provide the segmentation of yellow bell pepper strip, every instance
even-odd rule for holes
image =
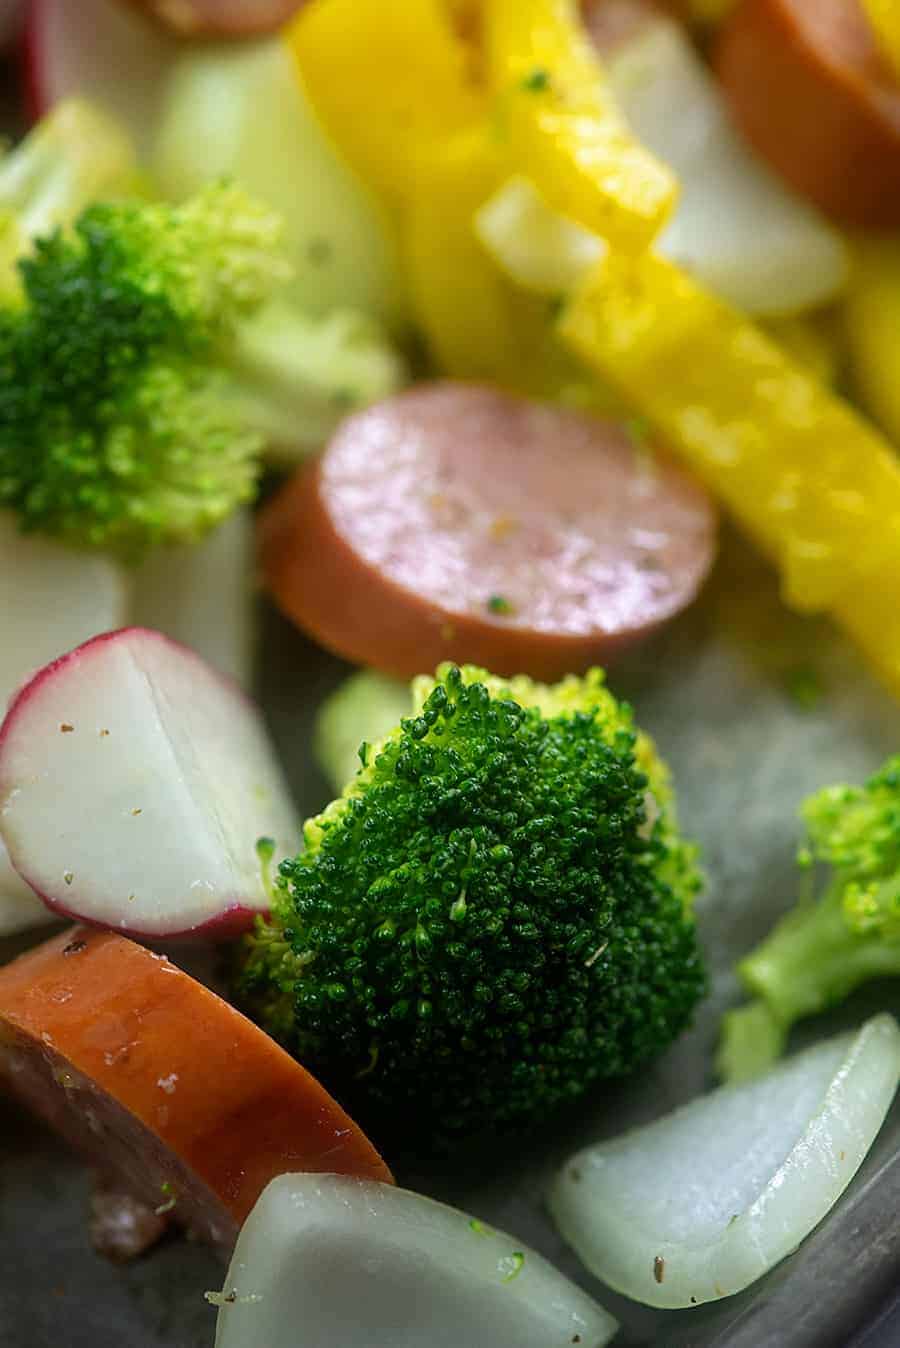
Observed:
[[[833,385],[839,376],[844,358],[844,345],[837,310],[828,310],[767,319],[760,326],[799,365],[805,369],[824,385]]]
[[[407,201],[419,159],[437,142],[474,123],[483,112],[482,97],[470,77],[470,55],[441,0],[314,0],[303,6],[285,34],[317,114],[339,149],[364,180],[392,206]]]
[[[672,264],[649,252],[633,259],[610,253],[573,298],[560,320],[560,333],[581,356],[628,397],[722,501],[780,569],[785,601],[803,611],[829,610],[845,623],[900,691],[900,621],[885,633],[879,611],[877,627],[871,618],[885,602],[873,596],[900,575],[900,463],[874,427],[802,369],[752,323],[700,287]],[[884,643],[893,630],[899,639],[892,649]]]
[[[498,128],[509,146],[509,170],[530,178],[552,209],[608,240],[612,246],[631,253],[646,248],[664,224],[674,204],[677,188],[672,174],[633,138],[612,96],[599,61],[580,18],[577,0],[487,0],[485,11],[485,47],[489,84],[494,95]]]
[[[862,0],[862,7],[874,32],[879,49],[896,77],[900,80],[900,8],[895,0]]]
[[[621,412],[621,403],[561,342],[555,328],[556,304],[553,298],[525,293],[506,278],[477,235],[474,220],[482,203],[491,196],[502,176],[503,164],[487,127],[481,127],[454,137],[420,164],[413,196],[405,217],[402,243],[411,307],[436,369],[455,378],[485,380],[526,396],[555,399],[580,408],[610,415]]]
[[[893,238],[873,238],[857,242],[854,267],[845,303],[845,319],[850,363],[857,391],[865,407],[900,448],[900,240]]]
[[[523,355],[506,282],[479,242],[473,228],[473,214],[494,189],[501,168],[496,150],[482,126],[449,140],[420,162],[404,223],[403,253],[413,311],[426,339],[433,360],[443,372],[458,378],[491,379],[507,385],[515,376]]]

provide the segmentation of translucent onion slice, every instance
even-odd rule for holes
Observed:
[[[752,315],[776,315],[798,312],[828,302],[845,287],[849,273],[847,251],[841,238],[812,208],[788,192],[753,155],[733,127],[715,82],[680,25],[662,17],[639,28],[632,38],[610,53],[606,62],[611,89],[638,139],[678,174],[681,192],[675,213],[657,240],[657,249],[727,300]]]
[[[301,1343],[320,1348],[568,1348],[603,1348],[617,1331],[616,1321],[540,1256],[455,1209],[388,1185],[333,1176],[291,1174],[274,1179],[264,1191],[242,1229],[221,1295],[210,1296],[219,1306],[215,1348],[296,1348]]]
[[[861,1165],[880,1128],[900,1082],[900,1027],[885,1013],[868,1021],[858,1032],[832,1039],[793,1057],[771,1073],[743,1085],[722,1088],[645,1127],[584,1150],[567,1162],[550,1192],[550,1209],[565,1238],[596,1276],[630,1297],[656,1307],[682,1308],[728,1296],[748,1286],[793,1251],[830,1210]]]

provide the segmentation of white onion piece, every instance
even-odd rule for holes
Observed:
[[[298,1174],[278,1176],[266,1187],[242,1228],[219,1302],[216,1348],[423,1348],[572,1348],[603,1348],[618,1329],[613,1318],[540,1256],[452,1208],[392,1186],[338,1176]]]
[[[247,509],[234,512],[215,532],[197,545],[155,549],[133,576],[129,621],[136,626],[152,628],[193,649],[216,670],[230,676],[248,690],[252,680],[255,617],[254,594],[254,533],[252,513]]]
[[[158,128],[150,161],[155,178],[167,196],[182,197],[197,191],[212,176],[227,174],[282,214],[285,224],[285,249],[294,270],[289,294],[311,314],[325,314],[333,308],[352,308],[395,321],[402,289],[385,221],[374,199],[337,154],[323,132],[286,43],[277,37],[251,41],[184,46],[159,93]]]
[[[797,312],[829,302],[846,286],[850,261],[842,239],[813,208],[791,194],[751,152],[734,128],[715,81],[680,25],[661,16],[644,25],[605,58],[605,64],[614,94],[635,135],[678,175],[681,192],[676,211],[657,242],[658,250],[697,277],[705,285],[750,315],[773,315]]]
[[[722,1088],[645,1127],[586,1149],[566,1162],[549,1196],[550,1207],[560,1231],[591,1271],[620,1292],[655,1307],[682,1308],[728,1296],[748,1286],[793,1251],[828,1213],[861,1165],[880,1128],[900,1082],[900,1027],[885,1013],[868,1021],[857,1033],[831,1039],[786,1061],[771,1073],[742,1085]]]
[[[584,275],[601,260],[607,250],[603,241],[576,223],[556,213],[550,208],[529,179],[517,175],[506,181],[476,213],[474,220],[475,231],[482,244],[509,278],[525,289],[552,296],[563,294],[575,287]]]

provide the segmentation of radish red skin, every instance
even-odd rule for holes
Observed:
[[[254,702],[236,680],[208,665],[189,648],[157,631],[141,628],[124,628],[97,636],[46,665],[25,682],[12,697],[0,730],[0,781],[3,774],[4,756],[21,717],[42,687],[65,671],[70,664],[125,638],[147,638],[172,651],[177,658],[195,662],[203,677],[213,680],[238,699],[255,718],[257,710]],[[225,894],[216,900],[216,908],[206,920],[181,926],[176,921],[166,927],[146,926],[129,916],[117,925],[117,929],[140,938],[183,940],[197,939],[221,941],[230,940],[250,929],[256,917],[267,912],[267,904],[250,905],[237,896],[230,898]],[[49,893],[38,875],[34,874],[16,848],[7,847],[12,866],[52,912],[90,927],[107,928],[114,924],[101,918],[95,919],[81,908],[70,906],[61,892]]]

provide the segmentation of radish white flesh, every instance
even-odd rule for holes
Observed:
[[[245,509],[233,513],[215,532],[198,545],[154,550],[133,576],[129,619],[133,625],[155,629],[191,648],[218,671],[231,677],[248,689],[252,678],[255,609],[253,600],[254,538],[252,514]]]
[[[134,627],[93,640],[40,671],[18,694],[0,731],[0,830],[16,869],[56,910],[89,922],[141,935],[170,936],[198,932],[225,936],[244,926],[268,904],[256,844],[261,836],[275,839],[278,856],[296,848],[297,833],[292,807],[260,714],[236,685],[218,675],[195,654],[156,632]]]
[[[617,1331],[613,1318],[540,1256],[452,1208],[392,1186],[340,1176],[282,1175],[267,1186],[242,1228],[220,1301],[215,1348],[313,1348],[526,1348],[603,1348]]]
[[[658,250],[688,270],[711,289],[751,315],[773,315],[797,312],[826,303],[843,289],[849,276],[849,254],[840,236],[811,207],[787,191],[749,149],[733,127],[718,87],[684,30],[673,21],[658,15],[607,56],[605,64],[613,91],[633,131],[647,147],[677,173],[680,186],[679,203],[673,217],[657,242]]]
[[[16,519],[10,512],[0,512],[0,708],[5,709],[6,703],[22,681],[59,654],[96,635],[121,626],[126,616],[127,588],[120,569],[104,557],[72,550],[38,535],[23,535]]]
[[[26,36],[26,59],[35,114],[39,116],[61,99],[80,94],[102,105],[123,121],[143,156],[148,150],[157,124],[161,81],[178,48],[177,41],[121,0],[32,0]]]
[[[740,1292],[795,1250],[834,1205],[862,1163],[881,1126],[900,1082],[900,1029],[890,1015],[878,1015],[853,1034],[832,1039],[790,1059],[769,1074],[739,1086],[724,1087],[643,1128],[584,1150],[566,1163],[550,1194],[550,1208],[561,1232],[589,1268],[612,1287],[636,1300],[658,1307],[683,1308]]]

